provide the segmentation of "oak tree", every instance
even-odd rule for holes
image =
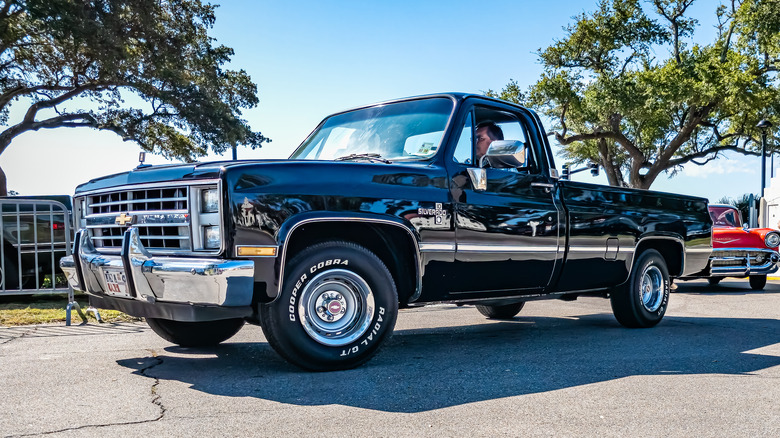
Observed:
[[[713,4],[712,13],[717,22],[717,36],[708,43],[694,42],[699,23],[686,14],[695,0],[600,0],[594,12],[578,14],[573,23],[564,28],[565,37],[538,53],[544,71],[540,79],[525,91],[513,80],[502,91],[488,94],[538,108],[554,121],[553,135],[564,148],[565,157],[575,162],[594,161],[602,166],[611,185],[649,188],[660,174],[677,172],[685,163],[703,165],[729,151],[749,155],[760,155],[760,133],[755,124],[762,119],[771,120],[776,131],[780,121],[780,0],[728,0],[722,5]]]
[[[220,153],[239,144],[257,148],[267,140],[261,133],[252,130],[242,118],[242,109],[254,107],[258,102],[256,86],[245,71],[225,69],[233,54],[233,49],[218,44],[208,33],[215,21],[215,7],[197,0],[0,0],[0,155],[8,148],[14,138],[25,132],[64,127],[84,127],[115,132],[125,140],[137,142],[142,149],[168,157],[189,160],[212,151]],[[0,168],[0,195],[6,195],[5,178]]]

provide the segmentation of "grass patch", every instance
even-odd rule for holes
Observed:
[[[66,320],[67,295],[45,295],[0,297],[0,326],[15,326],[61,322],[64,324]],[[139,321],[142,319],[129,316],[119,311],[99,309],[100,315],[105,322],[134,321]],[[85,295],[76,295],[76,301],[84,312],[88,306],[88,301]],[[82,321],[74,307],[71,313],[71,324],[80,324]],[[90,321],[95,322],[94,315],[85,313]]]

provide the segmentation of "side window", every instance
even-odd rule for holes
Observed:
[[[478,144],[475,149],[480,149],[479,141],[484,139],[484,137],[489,137],[488,144],[498,140],[506,140],[519,141],[526,145],[526,166],[532,169],[538,169],[535,165],[536,159],[533,146],[530,142],[523,119],[519,114],[501,109],[480,106],[476,106],[474,110],[476,124],[475,129]],[[490,146],[482,146],[485,149]]]
[[[465,164],[472,164],[472,153],[473,149],[472,145],[473,121],[472,113],[470,112],[467,117],[457,143],[454,153],[453,158],[455,162]]]

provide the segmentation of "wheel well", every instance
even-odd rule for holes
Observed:
[[[332,240],[342,240],[352,242],[364,247],[378,256],[389,270],[396,284],[400,303],[404,305],[415,292],[417,285],[418,269],[416,265],[416,252],[413,239],[408,232],[397,226],[366,222],[349,222],[335,221],[307,223],[295,229],[288,241],[285,264],[301,251],[314,244]]]
[[[669,275],[674,277],[682,275],[683,267],[683,249],[682,244],[677,241],[669,239],[649,239],[641,241],[636,249],[634,260],[644,251],[648,249],[653,249],[659,252],[664,259],[667,265],[669,271]]]

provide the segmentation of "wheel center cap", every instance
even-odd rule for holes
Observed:
[[[317,299],[316,308],[316,313],[323,322],[332,323],[339,321],[347,313],[347,301],[341,293],[335,292],[325,292]]]

